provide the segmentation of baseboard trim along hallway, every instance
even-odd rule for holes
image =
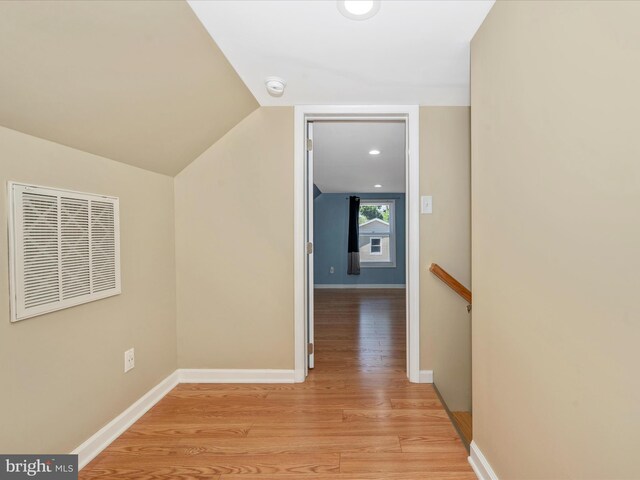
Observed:
[[[79,469],[84,467],[115,440],[180,383],[294,383],[294,370],[254,369],[178,369],[168,376],[70,453],[78,455]]]
[[[469,462],[479,480],[499,480],[498,476],[495,473],[487,460],[475,442],[473,440],[470,445],[470,451]]]
[[[313,288],[320,289],[402,289],[406,288],[406,284],[315,284]]]
[[[78,468],[81,469],[92,460],[115,440],[157,403],[179,383],[179,376],[178,371],[175,371],[150,390],[135,402],[70,453],[78,455]]]
[[[419,383],[425,383],[432,384],[433,382],[433,371],[431,370],[420,370],[419,375]]]
[[[295,374],[294,370],[267,369],[179,369],[179,383],[294,383]]]

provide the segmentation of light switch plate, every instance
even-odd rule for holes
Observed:
[[[433,205],[432,196],[422,196],[421,199],[421,213],[424,214],[430,214],[432,213]]]

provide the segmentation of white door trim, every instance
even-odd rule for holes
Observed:
[[[305,160],[305,138],[307,121],[324,119],[379,120],[400,119],[406,121],[407,127],[406,203],[407,227],[406,244],[407,326],[407,376],[411,382],[420,382],[419,277],[419,106],[394,106],[390,105],[334,106],[324,105],[322,106],[296,106],[294,112],[294,356],[295,382],[304,382],[307,359],[305,301],[305,187],[306,183]]]
[[[307,262],[306,266],[307,270],[307,274],[305,277],[309,283],[307,287],[307,304],[313,306],[314,304],[314,289],[315,285],[314,278],[314,247],[312,243],[311,252],[307,252]],[[314,195],[314,190],[313,177],[309,175],[307,183],[307,202],[308,206],[307,211],[310,219],[313,219]],[[314,312],[313,308],[308,308],[306,312],[309,319],[305,324],[307,327],[307,346],[314,343]],[[307,156],[306,169],[313,171],[313,149],[307,149]],[[305,371],[306,376],[308,373],[308,368],[314,368],[314,355],[312,350],[306,357],[308,363],[308,367]],[[313,123],[306,121],[307,133],[307,139],[313,142]],[[308,236],[307,241],[313,241],[314,237],[313,228],[314,226],[312,220],[307,224]]]

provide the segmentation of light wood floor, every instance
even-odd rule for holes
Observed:
[[[417,480],[421,479],[476,480],[466,460],[467,454],[431,384],[409,384],[405,375],[404,290],[316,290],[316,367],[305,383],[284,385],[198,384],[180,384],[81,472],[80,479],[108,478],[113,479],[306,480]]]
[[[472,434],[472,416],[471,412],[461,411],[455,411],[451,413],[453,419],[457,424],[458,428],[464,439],[467,444],[471,443],[473,435]]]

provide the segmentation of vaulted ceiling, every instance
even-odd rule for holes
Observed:
[[[336,1],[232,1],[96,0],[86,1],[64,0],[0,1],[0,122],[2,126],[156,172],[175,175],[260,105],[332,104],[388,104],[465,105],[469,103],[469,42],[491,7],[494,0],[454,1],[382,1],[379,13],[367,21],[353,21],[339,14]],[[289,85],[281,98],[270,97],[263,86],[266,75],[284,76]]]
[[[469,105],[470,41],[493,5],[493,0],[421,0],[382,0],[377,15],[364,21],[348,19],[339,12],[337,1],[189,0],[191,6],[261,105],[334,104],[374,104]],[[288,82],[283,97],[272,97],[267,94],[264,84],[266,76],[280,76]]]
[[[185,1],[41,1],[1,1],[0,9],[0,125],[139,167],[170,175],[176,174],[259,105]]]

